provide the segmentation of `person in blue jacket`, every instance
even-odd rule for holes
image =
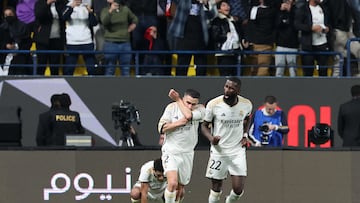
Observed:
[[[282,109],[278,107],[278,102],[275,96],[270,95],[265,97],[264,105],[259,108],[255,112],[252,118],[252,122],[249,133],[249,138],[252,144],[256,146],[260,146],[281,147],[283,144],[283,138],[289,131],[289,127],[288,127],[286,115]]]

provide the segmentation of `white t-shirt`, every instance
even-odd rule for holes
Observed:
[[[89,27],[89,13],[85,5],[82,4],[73,8],[73,11],[71,15],[71,20],[67,21],[66,26],[66,43],[70,45],[78,45],[89,44],[93,42],[90,28]],[[67,3],[70,4],[71,2]]]
[[[322,9],[319,5],[315,6],[313,6],[309,5],[311,11],[312,17],[313,25],[320,25],[324,30],[325,28],[324,14]],[[326,33],[317,33],[313,32],[312,37],[312,45],[316,45],[314,46],[321,45],[327,43]]]
[[[240,143],[240,142],[243,137],[243,129],[244,119],[251,114],[252,109],[252,105],[251,101],[241,96],[238,96],[238,103],[232,107],[227,104],[223,101],[223,94],[209,101],[206,107],[206,114],[204,120],[208,122],[213,122],[212,134],[215,136],[220,136],[221,138],[218,145],[211,145],[211,152],[215,154],[222,155],[229,155],[236,154],[240,150],[245,150]]]
[[[140,176],[139,174],[138,182],[145,182],[149,184],[149,189],[148,193],[149,193],[153,196],[158,197],[162,197],[163,194],[167,186],[166,181],[160,181],[153,175],[153,171],[154,161],[148,161],[141,167]]]
[[[162,147],[162,151],[166,150],[166,152],[175,154],[180,153],[192,152],[194,149],[198,141],[198,131],[199,123],[202,121],[205,114],[205,109],[202,105],[198,105],[192,112],[192,120],[187,122],[185,126],[179,127],[172,131],[165,134],[164,142]],[[177,103],[173,102],[166,107],[164,112],[160,119],[158,127],[160,133],[162,126],[166,123],[172,123],[184,117]]]

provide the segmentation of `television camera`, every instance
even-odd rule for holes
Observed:
[[[128,102],[124,102],[122,99],[120,102],[113,103],[112,106],[112,119],[114,123],[115,130],[117,130],[120,128],[122,132],[122,136],[119,141],[119,146],[122,146],[124,142],[126,142],[128,147],[133,147],[134,143],[132,137],[132,133],[130,132],[131,126],[131,124],[136,122],[139,126],[140,122],[140,117],[139,112],[136,108],[135,106]]]
[[[262,134],[261,135],[261,144],[264,145],[268,145],[269,143],[271,132],[271,130],[269,128],[269,123],[265,122],[260,126],[259,125],[259,130],[260,130]]]

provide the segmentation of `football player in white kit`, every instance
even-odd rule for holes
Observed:
[[[138,180],[134,185],[131,191],[130,196],[132,203],[146,203],[150,202],[155,203],[164,203],[164,192],[166,188],[166,180],[164,177],[164,170],[162,165],[162,161],[159,157],[159,159],[153,160],[147,162],[141,167],[140,174]]]
[[[167,105],[159,121],[158,126],[159,133],[165,135],[162,147],[162,157],[165,174],[167,181],[167,188],[164,195],[165,199],[165,203],[172,203],[179,202],[183,199],[184,193],[184,186],[190,182],[193,167],[194,149],[198,141],[198,130],[199,124],[202,120],[205,113],[205,107],[199,103],[200,94],[198,91],[191,89],[186,90],[182,98],[180,96],[178,92],[173,89],[169,90],[169,96],[174,102]]]
[[[251,101],[239,95],[240,93],[241,82],[239,78],[233,77],[227,79],[224,88],[224,94],[209,101],[206,106],[206,114],[204,118],[204,121],[201,126],[201,130],[204,136],[208,138],[211,144],[210,155],[206,172],[206,177],[210,179],[212,183],[212,187],[208,199],[209,203],[219,203],[222,192],[222,186],[223,180],[227,178],[228,174],[231,174],[232,189],[226,199],[226,203],[236,202],[244,193],[244,185],[247,174],[246,149],[248,125],[251,123],[249,119],[252,109],[252,105]]]

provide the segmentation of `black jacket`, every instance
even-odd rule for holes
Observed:
[[[340,106],[338,116],[338,131],[339,135],[343,140],[343,146],[347,147],[354,146],[360,146],[360,134],[359,130],[360,124],[360,98],[357,98],[345,103]]]
[[[6,34],[0,37],[3,38],[4,36],[5,43],[5,47],[7,43],[17,43],[18,45],[19,50],[29,50],[31,46],[32,42],[31,37],[31,33],[28,26],[24,23],[18,20],[18,19],[12,23],[4,22],[0,25],[0,29],[2,29]]]
[[[212,48],[215,50],[221,50],[221,48],[224,43],[227,39],[227,33],[231,32],[230,31],[230,27],[227,18],[221,17],[218,16],[211,21],[210,30],[210,39],[211,39],[209,43],[213,44],[212,45],[211,49]],[[239,41],[241,41],[243,34],[241,29],[238,25],[238,23],[235,23],[233,20],[232,22],[237,32],[239,37]]]
[[[351,24],[352,20],[352,12],[346,0],[324,0],[323,3],[326,9],[329,11],[330,21],[329,21],[333,29],[338,29],[346,32],[350,31]]]
[[[301,6],[300,8],[296,9],[295,16],[295,20],[294,24],[296,29],[301,31],[300,43],[302,50],[307,51],[311,51],[312,49],[312,20],[312,16],[311,11],[309,7],[309,3],[308,2]],[[327,34],[327,42],[330,42],[331,32],[331,26],[329,23],[329,16],[328,12],[325,8],[325,7],[320,4],[321,7],[324,13],[324,22],[325,26],[329,27],[330,30]]]
[[[3,29],[0,25],[0,50],[6,50],[6,45],[7,43],[11,43],[11,40],[9,32],[4,28]],[[5,60],[7,53],[0,53],[0,64],[2,64],[6,61]]]
[[[39,121],[38,125],[36,141],[38,146],[65,146],[65,134],[83,134],[85,130],[84,129],[81,123],[79,113],[77,112],[65,109],[50,109],[50,110],[39,115]]]
[[[34,39],[36,43],[41,44],[48,47],[49,43],[50,33],[53,20],[53,16],[50,9],[52,7],[46,3],[48,1],[44,0],[38,0],[35,5],[35,26]],[[65,25],[64,21],[60,19],[62,15],[62,12],[65,6],[67,1],[63,0],[57,0],[55,4],[56,9],[59,17],[60,27],[60,38],[64,43],[65,46]]]
[[[276,15],[276,11],[277,7],[268,6],[267,8],[262,8],[260,7],[257,12],[256,19],[252,20],[250,19],[247,26],[246,31],[246,37],[248,41],[253,43],[256,44],[273,44],[275,41],[275,29]],[[251,13],[251,8],[250,11]]]
[[[296,7],[295,5],[291,8],[290,12],[286,11],[279,11],[277,16],[276,25],[276,45],[279,46],[291,48],[299,48],[298,32],[295,28],[294,23],[295,13]]]

